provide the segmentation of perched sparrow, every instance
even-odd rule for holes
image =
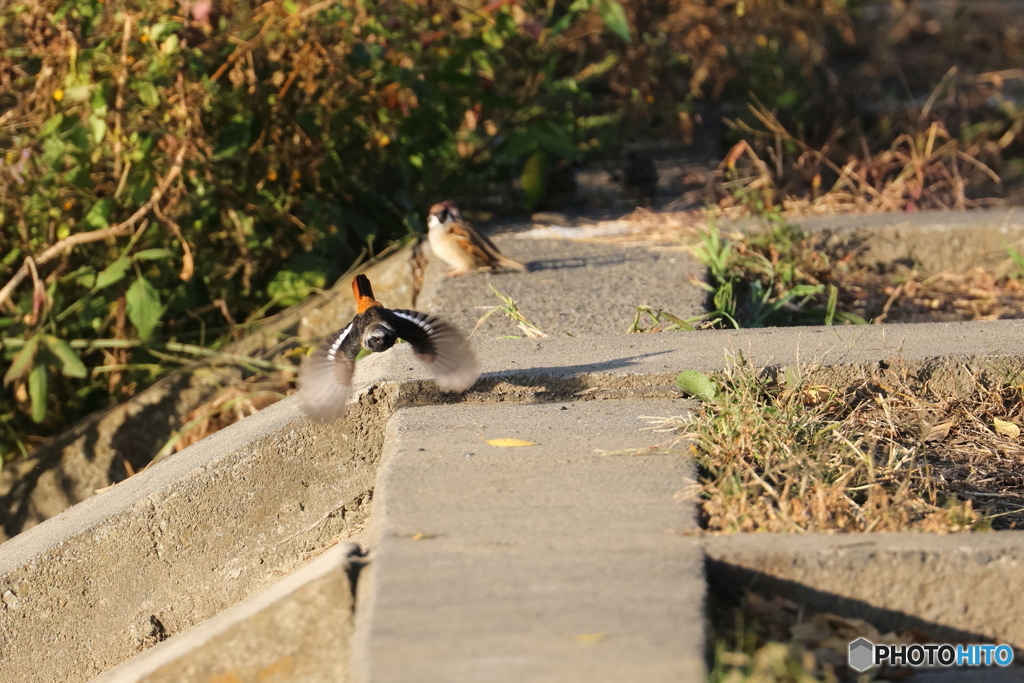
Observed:
[[[346,411],[356,357],[362,348],[372,352],[387,351],[400,338],[410,343],[416,358],[426,365],[443,391],[463,392],[475,383],[479,375],[477,360],[466,338],[446,322],[424,313],[408,310],[390,310],[374,299],[370,281],[361,273],[353,279],[352,287],[357,303],[357,314],[345,327],[331,334],[313,354],[305,359],[299,376],[300,398],[306,413],[318,421],[328,421],[342,416]]]
[[[434,204],[430,210],[428,220],[428,239],[434,253],[442,260],[454,269],[453,275],[463,274],[475,270],[506,268],[522,271],[526,271],[526,266],[502,254],[489,238],[479,233],[470,225],[463,220],[457,207],[450,200]]]

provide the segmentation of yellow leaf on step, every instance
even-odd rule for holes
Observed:
[[[582,643],[589,643],[598,642],[606,638],[608,634],[601,632],[595,633],[579,634],[575,636],[575,641]]]
[[[533,446],[538,444],[531,442],[518,439],[508,438],[500,438],[498,439],[486,440],[487,444],[498,447],[512,447]]]
[[[994,418],[994,428],[997,433],[1004,436],[1015,439],[1019,437],[1021,432],[1020,428],[1014,423],[1001,420],[997,418]]]

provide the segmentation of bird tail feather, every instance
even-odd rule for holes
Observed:
[[[361,313],[370,308],[381,305],[374,297],[369,279],[363,273],[355,276],[352,283],[353,293],[356,299],[358,313]]]

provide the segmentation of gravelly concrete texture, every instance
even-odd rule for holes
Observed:
[[[819,232],[828,236],[827,245],[834,247],[856,248],[858,264],[890,270],[894,264],[914,265],[926,273],[936,273],[949,268],[962,269],[977,266],[998,269],[999,264],[1012,265],[1006,251],[1008,245],[1021,249],[1021,242],[1024,238],[1024,208],[963,212],[941,212],[933,211],[899,215],[887,214],[803,217],[795,222],[810,232]]]
[[[526,264],[530,270],[528,274],[513,272],[478,273],[446,278],[447,267],[432,258],[425,271],[423,293],[417,302],[418,307],[442,315],[468,334],[486,312],[501,302],[491,291],[489,285],[514,299],[525,317],[550,336],[573,335],[617,335],[625,332],[633,321],[639,304],[662,308],[684,319],[704,313],[705,292],[689,283],[691,277],[704,278],[704,269],[694,258],[680,248],[670,250],[645,247],[545,239],[519,239],[512,235],[495,236],[495,242],[504,253]],[[481,338],[522,334],[514,324],[502,315],[494,314],[476,332]]]
[[[313,683],[340,683],[348,675],[349,645],[352,630],[353,590],[349,577],[349,561],[358,548],[352,544],[340,544],[289,574],[265,590],[94,679],[94,683],[177,683],[194,682],[253,683],[265,681]]]
[[[682,452],[599,453],[663,443],[665,435],[643,430],[642,415],[681,413],[680,402],[629,400],[521,405],[474,405],[401,409],[390,419],[371,532],[372,561],[360,577],[353,680],[380,683],[507,681],[697,681],[703,674],[702,612],[704,585],[700,550],[678,533],[696,526],[693,503],[674,496],[694,475]],[[536,442],[535,446],[495,448],[484,440],[512,438]]]
[[[391,412],[386,394],[376,393],[373,404],[330,427],[315,426],[302,418],[296,401],[284,401],[260,413],[260,419],[243,421],[0,545],[0,681],[7,683],[67,683],[87,680],[166,638],[208,618],[265,587],[315,553],[340,539],[356,535],[368,516],[376,469],[382,446],[383,422]]]

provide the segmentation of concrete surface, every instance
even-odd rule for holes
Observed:
[[[516,272],[477,273],[446,278],[448,268],[432,257],[426,267],[422,293],[417,302],[418,308],[438,313],[469,334],[480,318],[500,302],[488,285],[514,299],[525,317],[551,337],[570,335],[618,335],[625,332],[633,322],[638,305],[645,304],[668,311],[682,318],[701,315],[705,312],[705,292],[690,283],[690,278],[704,279],[704,269],[692,256],[678,248],[669,250],[652,247],[545,239],[518,239],[508,234],[493,238],[503,253],[526,264],[530,270],[527,275]],[[484,338],[523,334],[506,316],[496,313],[482,325],[475,335]]]
[[[829,534],[754,534],[704,537],[701,543],[709,560],[708,573],[731,583],[782,595],[816,611],[826,611],[866,620],[884,630],[918,629],[944,636],[955,642],[994,640],[1024,651],[1024,531],[1003,531],[982,533],[935,535],[920,533]]]
[[[860,265],[889,271],[894,264],[915,266],[925,273],[932,274],[949,269],[963,270],[979,266],[991,269],[998,275],[1013,266],[1005,247],[1011,246],[1020,252],[1024,247],[1024,208],[962,212],[919,212],[908,214],[889,214],[825,216],[803,218],[793,221],[809,231],[821,233],[827,237],[827,247],[857,250],[856,262]]]
[[[323,547],[356,536],[367,517],[387,421],[397,407],[430,403],[459,405],[460,415],[475,403],[537,403],[605,398],[675,398],[674,375],[682,369],[713,370],[724,366],[726,353],[740,353],[755,363],[788,366],[798,361],[846,364],[883,373],[883,365],[902,359],[924,379],[947,380],[973,368],[1001,373],[1021,351],[1024,321],[818,329],[814,328],[478,341],[484,375],[474,390],[461,397],[441,396],[406,347],[360,361],[356,373],[358,403],[341,422],[324,428],[301,418],[296,400],[289,399],[227,429],[0,545],[0,679],[6,683],[81,682],[255,593]]]
[[[315,426],[302,417],[296,401],[282,402],[217,434],[0,545],[0,679],[6,683],[83,682],[162,640],[208,618],[265,587],[309,557],[341,539],[357,537],[368,516],[385,420],[391,411],[387,391],[375,391],[343,421],[328,427]]]
[[[305,683],[339,683],[348,675],[349,645],[352,630],[353,586],[349,580],[350,560],[359,549],[354,544],[339,544],[286,576],[265,590],[169,640],[162,642],[122,665],[94,679],[94,683],[179,683],[188,682],[255,683],[267,681]]]
[[[370,542],[374,548],[372,561],[360,577],[353,680],[377,683],[591,681],[695,681],[703,676],[703,595],[702,556],[678,532],[695,528],[695,506],[672,497],[695,475],[681,451],[599,454],[663,443],[667,435],[644,431],[640,415],[684,413],[681,400],[626,400],[510,405],[402,408],[389,420],[386,451],[378,479]],[[495,438],[515,438],[537,443],[533,446],[501,448],[483,442]]]

